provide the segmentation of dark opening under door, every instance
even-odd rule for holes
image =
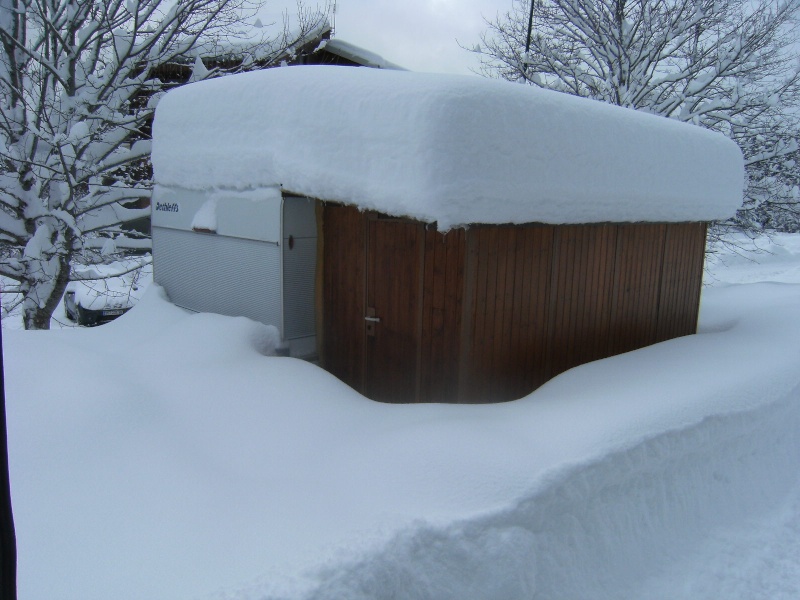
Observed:
[[[421,333],[422,277],[422,263],[424,248],[424,229],[422,224],[370,215],[367,219],[366,262],[366,311],[364,324],[366,341],[365,364],[365,395],[373,399],[388,402],[413,402],[417,400],[419,388],[419,345]]]

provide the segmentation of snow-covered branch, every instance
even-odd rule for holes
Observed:
[[[159,91],[164,87],[159,72],[170,63],[192,64],[208,48],[229,45],[244,35],[243,20],[252,17],[261,0],[4,0],[0,0],[0,260],[3,272],[20,280],[26,326],[44,328],[70,277],[70,264],[92,236],[122,236],[128,223],[149,215],[150,174],[148,133]],[[282,52],[293,43],[286,30],[270,37],[266,31],[253,32],[241,47],[248,48],[253,36],[272,52]],[[214,76],[216,72],[198,70],[194,79]],[[306,33],[311,27],[317,12],[309,12]]]
[[[152,257],[143,257],[142,259],[129,261],[130,266],[122,270],[109,273],[102,273],[89,269],[83,269],[78,272],[72,272],[71,281],[93,281],[107,279],[111,279],[125,275],[139,270],[152,263]]]

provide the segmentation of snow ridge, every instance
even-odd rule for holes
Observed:
[[[596,600],[627,598],[697,598],[674,589],[647,588],[647,580],[661,574],[669,564],[688,559],[709,533],[771,510],[796,486],[796,466],[800,460],[800,439],[795,433],[800,425],[800,386],[767,408],[708,418],[690,427],[664,433],[626,450],[564,469],[543,489],[504,511],[444,527],[417,526],[400,533],[377,554],[319,572],[320,585],[303,600],[330,600],[337,598],[364,600],[380,597],[402,597],[409,600],[452,599],[592,598]]]

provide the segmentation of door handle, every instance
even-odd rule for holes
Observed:
[[[376,334],[376,323],[378,323],[382,320],[376,316],[376,311],[374,307],[366,307],[366,315],[364,318],[366,322],[366,335],[369,337],[374,337]]]

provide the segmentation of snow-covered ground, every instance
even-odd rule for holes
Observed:
[[[13,492],[19,547],[20,599],[25,600],[213,599],[217,600],[407,598],[585,599],[654,598],[789,599],[800,595],[800,236],[781,235],[753,260],[723,251],[711,261],[702,300],[700,333],[570,370],[522,400],[498,405],[382,405],[365,399],[317,367],[295,359],[269,356],[275,332],[246,319],[187,313],[169,304],[155,285],[132,311],[110,324],[91,329],[3,332]]]

